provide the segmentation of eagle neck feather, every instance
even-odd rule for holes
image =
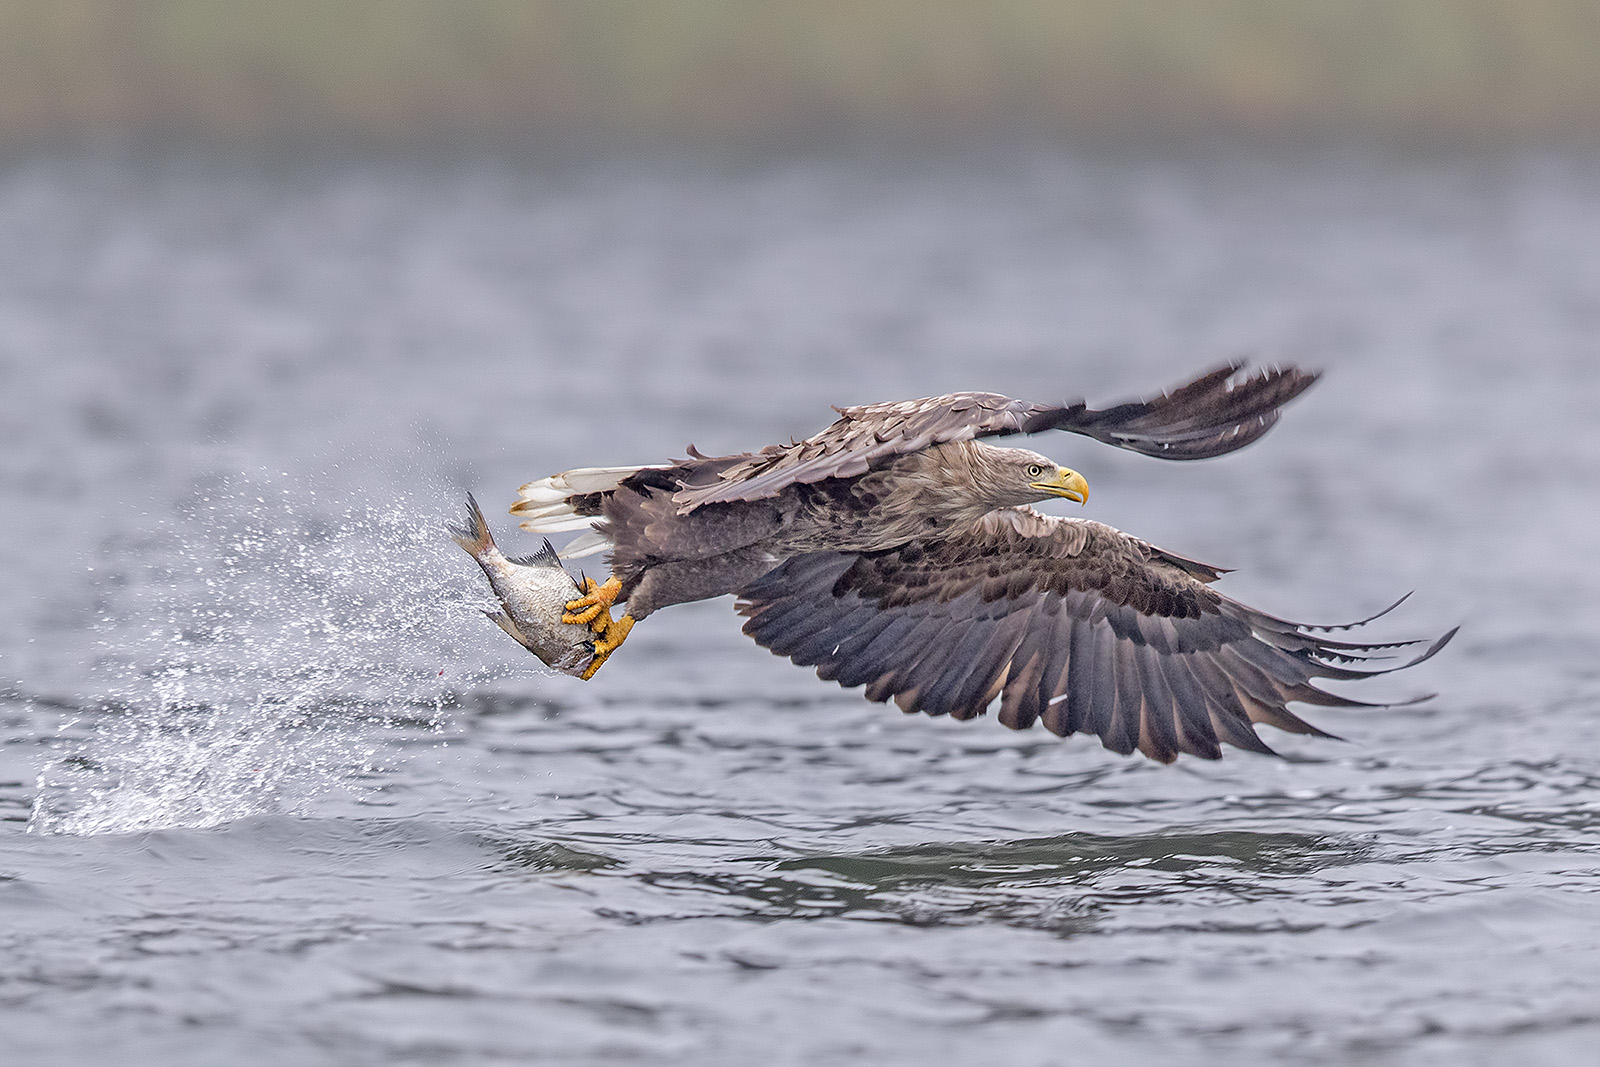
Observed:
[[[977,442],[950,442],[898,457],[883,469],[865,475],[857,481],[853,494],[859,499],[874,502],[869,524],[872,544],[859,546],[855,550],[888,548],[918,539],[949,536],[978,526],[993,510],[1010,502],[996,496],[1000,458],[993,454],[1005,451]]]

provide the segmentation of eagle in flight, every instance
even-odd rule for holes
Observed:
[[[1166,551],[1097,521],[1044,515],[1028,506],[1048,498],[1087,501],[1086,479],[1034,451],[988,444],[986,438],[1064,430],[1160,459],[1193,460],[1223,455],[1256,441],[1278,421],[1280,407],[1313,385],[1319,375],[1291,367],[1253,370],[1225,364],[1166,394],[1095,410],[1080,402],[1052,405],[975,392],[838,409],[838,420],[811,438],[740,455],[709,457],[690,447],[688,458],[660,465],[572,470],[524,485],[511,513],[539,533],[583,531],[561,554],[566,559],[610,550],[612,574],[603,584],[590,577],[562,620],[593,628],[595,655],[583,678],[592,677],[638,623],[662,607],[733,593],[748,636],[774,652],[879,702],[893,699],[902,710],[970,719],[998,704],[997,719],[1014,730],[1041,723],[1054,734],[1093,733],[1112,751],[1170,762],[1182,753],[1216,760],[1222,743],[1271,754],[1253,727],[1262,722],[1295,733],[1330,736],[1288,710],[1289,702],[1341,707],[1365,704],[1315,687],[1313,679],[1353,680],[1400,669],[1431,657],[1454,635],[1454,629],[1399,666],[1370,665],[1418,641],[1362,643],[1327,636],[1373,620],[1328,627],[1291,622],[1244,605],[1212,588],[1224,570]]]

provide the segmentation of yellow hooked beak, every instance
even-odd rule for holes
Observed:
[[[1032,488],[1051,496],[1062,497],[1083,504],[1088,500],[1088,484],[1080,473],[1061,466],[1056,472],[1053,478],[1030,483]]]

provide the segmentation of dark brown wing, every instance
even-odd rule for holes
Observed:
[[[1279,420],[1279,408],[1311,386],[1321,375],[1295,368],[1269,368],[1241,376],[1242,364],[1229,364],[1217,368],[1183,386],[1155,398],[1120,404],[1103,410],[1090,410],[1081,402],[1029,415],[1022,429],[1028,434],[1054,428],[1082,434],[1115,446],[1166,459],[1189,460],[1214,457],[1241,448],[1265,434]]]
[[[1318,375],[1293,368],[1271,368],[1245,373],[1239,363],[1217,368],[1169,393],[1100,410],[1089,409],[1083,401],[1058,406],[1028,402],[990,393],[960,393],[924,399],[838,409],[841,417],[823,431],[803,441],[767,448],[756,454],[706,462],[673,496],[681,514],[705,504],[771,497],[789,485],[862,475],[889,457],[918,451],[934,444],[992,436],[1058,429],[1085,435],[1108,444],[1167,459],[1198,459],[1220,455],[1255,441],[1277,422],[1278,408],[1309,387]]]
[[[1387,671],[1354,666],[1411,642],[1376,644],[1335,641],[1316,632],[1339,628],[1294,624],[1244,606],[1207,587],[1219,571],[1150,546],[1103,524],[1009,509],[990,514],[979,532],[969,537],[865,555],[826,553],[795,557],[739,592],[745,632],[765,647],[847,687],[862,685],[872,701],[894,699],[902,709],[967,719],[983,713],[998,695],[1000,722],[1019,730],[1039,721],[1058,736],[1081,732],[1098,735],[1108,749],[1169,762],[1181,753],[1218,759],[1220,742],[1268,753],[1252,724],[1267,723],[1291,732],[1328,736],[1286,709],[1291,700],[1334,707],[1362,704],[1311,686],[1312,678],[1355,679]],[[1454,635],[1452,631],[1401,667],[1427,659]]]

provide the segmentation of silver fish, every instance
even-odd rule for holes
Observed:
[[[551,668],[573,675],[582,675],[594,658],[594,634],[589,626],[561,622],[566,603],[583,595],[583,591],[563,567],[547,538],[538,554],[514,560],[503,555],[495,544],[482,513],[472,496],[468,494],[468,518],[465,526],[446,526],[455,541],[479,563],[504,611],[485,610],[485,615]]]

